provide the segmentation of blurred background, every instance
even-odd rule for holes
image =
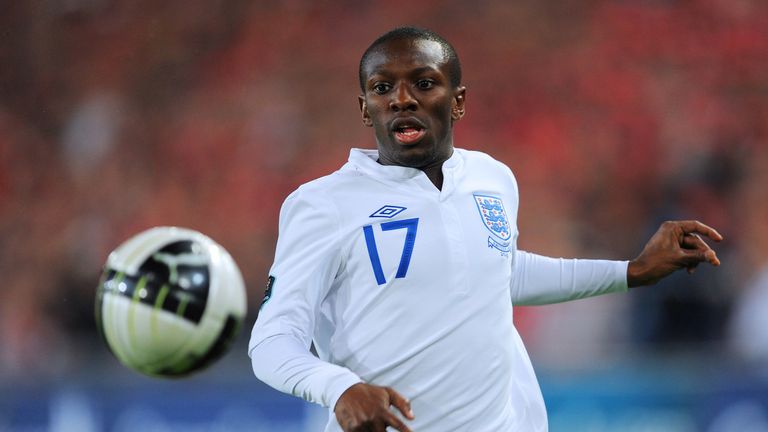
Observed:
[[[267,388],[252,376],[245,348],[273,256],[279,208],[285,196],[300,184],[341,167],[351,147],[374,147],[372,132],[361,124],[357,103],[359,57],[371,41],[392,27],[408,24],[436,29],[455,45],[464,66],[468,114],[455,130],[456,146],[488,152],[511,167],[520,183],[519,248],[549,256],[633,259],[663,219],[697,218],[717,228],[727,239],[716,247],[723,264],[718,270],[704,265],[691,276],[679,273],[652,288],[554,306],[515,309],[515,320],[537,369],[548,406],[552,431],[768,431],[768,3],[762,0],[467,1],[391,1],[33,0],[0,2],[0,334],[0,431],[322,431],[326,411]],[[97,334],[93,316],[95,288],[108,252],[135,233],[155,225],[177,225],[200,230],[227,247],[242,268],[248,286],[249,317],[231,353],[207,371],[182,381],[155,381],[126,370],[111,356]]]

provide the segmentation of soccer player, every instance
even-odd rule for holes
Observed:
[[[378,150],[352,149],[347,163],[337,172],[302,185],[287,198],[280,212],[279,237],[265,297],[248,346],[254,372],[259,379],[280,390],[326,406],[331,411],[325,431],[458,431],[547,431],[547,421],[543,399],[529,359],[512,320],[512,305],[547,304],[626,290],[630,287],[651,284],[678,269],[692,270],[701,262],[719,265],[718,257],[699,235],[718,241],[723,238],[713,229],[696,221],[666,222],[657,230],[638,257],[631,261],[552,259],[516,249],[518,197],[517,181],[508,167],[483,153],[453,147],[452,127],[465,113],[466,88],[461,85],[461,68],[454,48],[438,34],[417,28],[398,28],[378,38],[362,55],[359,72],[362,94],[358,97],[364,126],[372,127]],[[317,357],[309,351],[314,341]]]

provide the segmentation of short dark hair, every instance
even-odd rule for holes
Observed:
[[[389,31],[376,39],[366,50],[361,57],[359,65],[359,78],[361,91],[365,92],[365,82],[366,80],[364,70],[365,64],[370,56],[381,46],[392,41],[409,39],[433,41],[440,44],[447,58],[447,66],[451,87],[458,87],[461,83],[461,65],[457,54],[454,48],[448,41],[438,34],[428,29],[406,26],[408,27],[399,27]]]

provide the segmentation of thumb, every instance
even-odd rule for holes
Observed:
[[[405,417],[412,420],[414,417],[411,407],[410,402],[404,397],[394,390],[388,387],[385,388],[385,389],[389,395],[390,403],[396,407]]]

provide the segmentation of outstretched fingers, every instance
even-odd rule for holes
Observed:
[[[704,235],[713,240],[718,242],[723,240],[723,236],[713,228],[707,225],[695,220],[677,221],[684,234],[699,234]]]
[[[681,243],[685,257],[689,264],[687,268],[689,273],[693,273],[693,269],[698,265],[698,263],[706,261],[714,266],[719,266],[720,262],[714,250],[697,234],[685,234]]]
[[[409,401],[391,388],[372,385],[364,383],[357,383],[347,389],[340,397],[334,409],[339,424],[345,432],[385,432],[388,426],[399,432],[412,432],[410,429],[391,407],[393,406],[409,419],[413,419]]]
[[[414,417],[410,403],[407,399],[391,388],[385,386],[385,390],[388,392],[390,399],[390,403],[394,406],[407,418],[411,420],[415,418]]]
[[[400,432],[412,432],[412,430],[399,418],[394,414],[390,412],[385,418],[386,426],[390,426],[396,430]]]
[[[700,262],[707,262],[715,266],[721,265],[715,251],[703,240],[704,236],[718,242],[724,238],[713,228],[698,221],[690,220],[687,221],[670,221],[664,222],[656,233],[652,236],[636,259],[629,262],[627,269],[627,282],[630,287],[652,284],[681,268],[685,268],[691,274]]]

